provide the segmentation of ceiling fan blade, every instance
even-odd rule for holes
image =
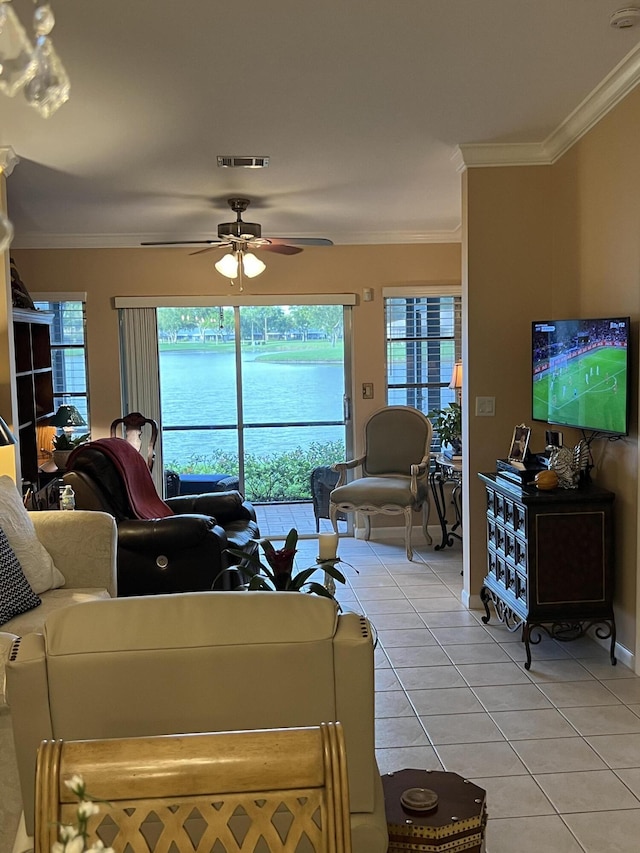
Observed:
[[[304,246],[329,246],[334,245],[332,241],[326,238],[307,238],[285,237],[269,237],[269,239],[273,244],[285,243]]]
[[[303,249],[281,243],[268,243],[255,248],[261,251],[267,251],[284,255],[292,255],[297,254],[303,251]]]
[[[218,250],[222,248],[226,248],[229,244],[223,243],[219,243],[221,244],[212,245],[205,247],[205,248],[190,252],[189,255],[192,256],[197,255],[215,250]]]
[[[214,246],[219,245],[221,241],[214,239],[207,239],[205,240],[183,240],[169,241],[141,242],[140,246],[158,246],[187,245],[198,245],[202,244]]]

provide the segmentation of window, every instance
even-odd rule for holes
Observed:
[[[51,328],[51,348],[53,375],[54,405],[55,410],[62,404],[74,405],[89,425],[89,414],[87,384],[85,331],[85,302],[79,299],[53,299],[35,298],[34,303],[36,308],[53,313],[54,319]]]
[[[455,363],[461,360],[461,296],[456,294],[445,294],[430,296],[389,296],[385,295],[385,316],[387,351],[387,401],[389,405],[407,405],[415,407],[426,414],[456,401],[455,390],[449,388]]]

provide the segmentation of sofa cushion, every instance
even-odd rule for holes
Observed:
[[[0,527],[0,625],[3,625],[13,617],[39,606],[41,602],[40,598],[34,592],[23,572],[19,562],[3,530]]]
[[[0,477],[0,517],[2,521],[2,527],[11,546],[33,591],[38,594],[64,585],[65,579],[54,563],[50,555],[37,538],[33,524],[14,482],[6,475]]]
[[[109,599],[110,595],[105,589],[97,588],[59,588],[54,590],[50,590],[40,596],[42,604],[36,609],[26,612],[14,617],[0,628],[5,632],[9,631],[19,636],[23,636],[29,633],[42,633],[45,620],[53,613],[72,605],[84,603],[102,599]]]

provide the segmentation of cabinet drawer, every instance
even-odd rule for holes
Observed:
[[[516,598],[523,602],[523,604],[527,605],[527,580],[526,576],[520,572],[516,572],[515,585],[515,592]]]
[[[487,530],[488,544],[500,552],[505,553],[505,531],[502,526],[498,524],[492,519],[488,519],[487,524]]]
[[[519,533],[525,536],[526,530],[526,507],[516,503],[513,508],[513,527],[516,533]]]
[[[488,575],[504,587],[507,565],[504,559],[501,555],[491,548],[487,551],[487,559]]]
[[[515,536],[515,542],[514,561],[517,568],[526,574],[528,565],[527,552],[527,543],[519,538]]]
[[[507,558],[515,564],[516,560],[516,550],[517,540],[514,534],[508,530],[505,530],[504,535],[504,551]]]

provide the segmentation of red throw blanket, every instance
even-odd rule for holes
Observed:
[[[174,514],[170,508],[158,495],[149,470],[145,461],[139,452],[128,442],[121,438],[105,438],[93,441],[90,445],[92,449],[99,451],[111,460],[121,476],[127,492],[134,517],[138,519],[151,519],[170,516]],[[68,461],[68,467],[73,468],[72,463],[74,452]],[[78,447],[77,451],[82,452],[82,447]]]

